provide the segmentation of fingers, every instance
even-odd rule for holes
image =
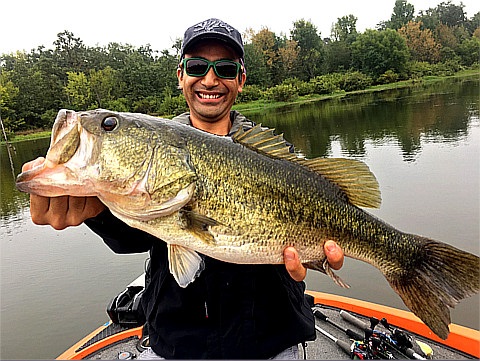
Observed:
[[[30,211],[32,220],[35,224],[42,225],[50,225],[58,231],[70,226],[77,226],[84,222],[86,219],[94,217],[101,213],[106,207],[95,197],[75,197],[71,196],[49,197],[44,197],[30,194]],[[45,162],[45,158],[40,157],[32,161],[23,164],[22,168],[22,172],[29,171]]]
[[[96,216],[104,210],[105,206],[95,197],[83,197],[63,196],[50,198],[34,195],[30,195],[30,211],[32,220],[35,224],[42,225],[50,225],[58,231],[70,226],[78,226],[87,219]]]
[[[95,217],[105,210],[106,206],[96,197],[86,197],[86,201],[85,205],[84,212],[85,219]]]
[[[290,275],[294,280],[299,282],[305,279],[307,270],[302,264],[299,257],[298,253],[294,247],[287,247],[284,251],[284,260],[285,266]],[[335,241],[329,240],[324,243],[324,252],[330,267],[335,270],[339,270],[343,266],[344,260],[344,255],[343,251],[339,245]]]
[[[298,253],[294,247],[287,247],[284,251],[284,260],[285,266],[288,272],[293,279],[298,282],[305,280],[307,270],[301,263]]]
[[[331,268],[335,270],[339,270],[343,265],[344,261],[344,255],[343,251],[337,243],[331,240],[329,240],[325,242],[324,247],[324,251],[327,258],[327,260]]]

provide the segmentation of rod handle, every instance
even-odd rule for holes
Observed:
[[[363,341],[364,339],[364,337],[358,333],[350,329],[346,329],[345,332],[347,336],[351,339],[355,340],[356,341]]]
[[[345,341],[337,339],[336,344],[343,350],[348,354],[351,354],[352,350],[351,349],[351,344]]]
[[[369,329],[369,325],[368,324],[349,313],[343,310],[341,310],[340,313],[340,315],[343,319],[356,326],[363,330],[368,329]]]

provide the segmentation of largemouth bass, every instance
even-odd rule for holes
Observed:
[[[59,112],[53,127],[51,144],[43,164],[18,176],[17,188],[22,191],[43,196],[96,196],[120,219],[163,240],[168,244],[170,270],[180,286],[185,287],[203,270],[203,260],[199,253],[232,263],[283,263],[283,251],[288,245],[296,248],[305,267],[328,273],[340,286],[347,286],[328,267],[322,247],[326,240],[335,240],[343,249],[346,256],[364,261],[378,268],[405,303],[435,334],[444,339],[448,336],[450,319],[449,308],[479,290],[479,257],[446,244],[400,231],[371,215],[359,207],[378,207],[381,200],[377,181],[364,163],[356,160],[319,158],[309,160],[290,153],[283,138],[272,131],[258,126],[246,131],[240,129],[232,138],[216,136],[176,122],[140,114],[113,112],[99,109],[94,111],[77,112],[65,110]]]

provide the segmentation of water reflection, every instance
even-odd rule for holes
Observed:
[[[381,143],[394,140],[399,144],[405,161],[414,161],[422,148],[422,141],[433,142],[456,142],[463,141],[468,130],[469,120],[479,115],[478,104],[479,82],[475,81],[438,83],[432,86],[419,86],[412,88],[383,92],[349,96],[344,98],[310,104],[304,104],[285,107],[280,113],[275,110],[250,115],[253,120],[281,130],[289,140],[310,157],[327,156],[332,153],[332,142],[340,142],[344,155],[352,157],[364,157],[366,142]]]
[[[22,164],[45,154],[49,144],[49,138],[19,142],[9,144],[10,153],[12,158],[14,175],[12,172],[12,168],[6,144],[2,144],[0,147],[1,185],[0,219],[8,224],[12,222],[11,218],[19,217],[23,210],[28,204],[29,198],[27,194],[17,191],[15,187],[15,180],[16,174],[20,173]]]

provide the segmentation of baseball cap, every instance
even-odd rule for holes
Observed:
[[[237,52],[240,58],[244,58],[244,49],[241,34],[235,28],[219,19],[211,18],[189,27],[185,32],[181,50],[181,58],[183,58],[188,48],[197,42],[204,39],[217,39],[225,42]]]

